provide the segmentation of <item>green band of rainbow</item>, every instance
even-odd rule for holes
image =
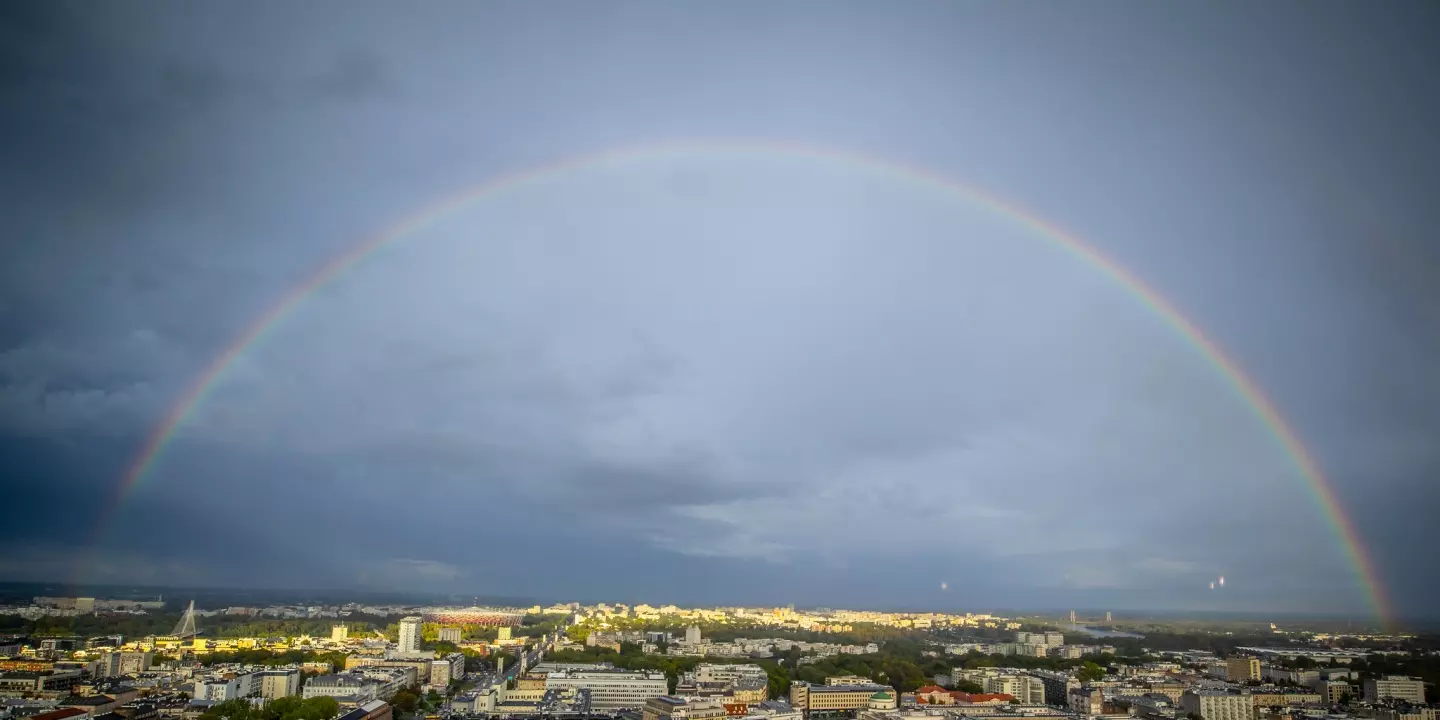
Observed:
[[[232,363],[319,288],[346,272],[379,248],[404,237],[477,200],[507,190],[513,190],[558,173],[619,158],[689,150],[747,152],[823,158],[842,161],[943,189],[959,198],[990,209],[1037,233],[1054,245],[1111,278],[1178,333],[1218,371],[1274,437],[1310,489],[1317,504],[1333,530],[1375,616],[1384,623],[1389,620],[1389,610],[1382,585],[1354,527],[1339,503],[1332,487],[1298,437],[1258,386],[1212,341],[1163,296],[1090,245],[1049,222],[983,190],[951,180],[926,169],[843,151],[769,140],[706,140],[653,141],[576,157],[498,177],[435,202],[335,256],[283,296],[243,332],[189,385],[136,455],[99,523],[101,533],[136,487],[150,474],[179,429],[194,412]]]

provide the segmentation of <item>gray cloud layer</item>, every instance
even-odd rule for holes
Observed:
[[[72,577],[83,555],[90,577],[155,581],[451,588],[510,594],[846,604],[1168,607],[1365,611],[1336,539],[1292,464],[1214,368],[1121,287],[1014,222],[922,183],[847,161],[693,145],[612,159],[519,185],[430,222],[317,291],[229,367],[97,549],[48,513],[26,513],[3,534],[5,577]],[[7,240],[0,255],[0,412],[7,506],[68,508],[73,522],[95,519],[143,438],[217,353],[326,259],[435,198],[503,173],[624,142],[666,137],[772,137],[893,157],[987,186],[1082,234],[1166,293],[1250,370],[1330,472],[1403,613],[1420,611],[1437,575],[1403,560],[1434,542],[1440,383],[1432,369],[1440,313],[1435,278],[1436,105],[1424,86],[1436,43],[1434,9],[1424,4],[1353,8],[1332,16],[1297,5],[1177,7],[919,6],[886,13],[863,5],[584,5],[561,15],[500,6],[430,3],[398,16],[382,5],[222,5],[146,13],[57,2],[6,7],[0,124],[14,161],[0,169]],[[156,512],[182,542],[148,542]],[[1223,598],[1205,588],[1221,572],[1231,581]]]

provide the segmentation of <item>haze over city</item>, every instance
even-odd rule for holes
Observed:
[[[16,3],[0,4],[0,219],[0,507],[0,581],[451,593],[587,602],[931,609],[1046,608],[1434,617],[1440,535],[1440,247],[1440,103],[1440,10],[1434,3],[469,3]]]

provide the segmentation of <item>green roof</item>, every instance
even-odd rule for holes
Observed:
[[[888,692],[884,691],[880,691],[875,693],[871,696],[871,699],[886,700],[892,699],[894,697]]]

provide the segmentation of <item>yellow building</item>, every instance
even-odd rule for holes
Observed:
[[[843,711],[867,709],[872,698],[879,692],[894,693],[893,689],[886,686],[875,684],[835,685],[814,685],[803,682],[794,682],[790,689],[790,701],[793,708],[806,712],[819,711]]]
[[[1262,678],[1259,658],[1249,657],[1230,657],[1226,661],[1227,680],[1234,682],[1258,681]]]

